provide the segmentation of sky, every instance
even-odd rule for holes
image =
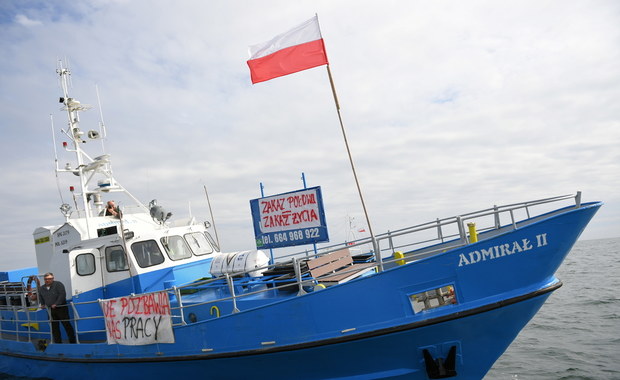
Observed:
[[[70,197],[67,189],[76,179],[54,176],[54,138],[59,150],[66,119],[57,100],[62,94],[55,70],[59,59],[67,61],[72,73],[71,96],[95,107],[81,115],[81,129],[97,129],[103,116],[107,131],[106,145],[117,180],[144,203],[154,199],[180,219],[190,214],[200,220],[210,219],[204,188],[208,191],[222,248],[227,251],[255,249],[249,201],[260,196],[260,182],[267,196],[302,188],[302,172],[308,185],[322,188],[331,241],[337,243],[353,231],[367,228],[347,156],[325,66],[252,85],[247,64],[248,46],[266,41],[318,14],[349,143],[373,229],[378,233],[493,206],[580,192],[584,200],[606,202],[580,238],[595,239],[620,236],[620,3],[614,0],[574,1],[380,1],[211,1],[112,0],[58,1],[4,0],[0,2],[0,121],[3,216],[0,220],[1,265],[13,268],[36,264],[32,233],[38,226],[62,224],[59,206]],[[58,152],[61,167],[72,159]],[[99,144],[87,146],[97,152]]]

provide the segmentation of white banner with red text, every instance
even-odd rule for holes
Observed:
[[[135,345],[145,345],[159,343],[175,343],[172,325],[170,303],[166,291],[147,294],[114,298],[99,301],[104,314],[105,320],[108,344]]]

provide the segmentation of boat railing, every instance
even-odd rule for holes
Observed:
[[[354,261],[360,258],[377,272],[418,260],[519,228],[543,218],[565,211],[567,207],[581,207],[581,195],[579,191],[576,195],[567,195],[493,207],[453,217],[440,219],[430,222],[389,232],[375,237],[380,254],[374,253],[372,241],[369,237],[346,243],[322,247],[317,253],[310,254],[306,251],[280,257],[278,262],[259,268],[253,268],[248,272],[228,273],[220,277],[208,278],[166,289],[171,302],[171,315],[174,326],[182,326],[192,322],[191,311],[197,308],[211,305],[211,315],[217,309],[216,317],[220,317],[221,310],[214,305],[229,302],[228,315],[244,311],[244,307],[253,308],[256,304],[243,305],[240,300],[267,292],[295,297],[311,292],[321,283],[321,278],[312,278],[307,268],[307,261],[346,248],[360,248],[369,253],[353,256]],[[3,338],[24,340],[39,339],[43,333],[33,330],[33,323],[50,323],[32,316],[39,310],[38,305],[30,304],[24,288],[0,284],[0,311],[12,310],[12,321],[3,318],[0,330]],[[95,333],[105,336],[105,319],[101,309],[95,313],[83,313],[82,309],[92,308],[99,300],[82,302],[70,302],[76,335]],[[189,295],[210,288],[222,289],[220,296],[207,299],[184,299]],[[284,264],[289,265],[293,270],[287,275],[264,275],[268,271]],[[95,328],[84,328],[80,325],[90,320],[101,320]],[[357,269],[345,267],[337,273],[352,273]],[[572,201],[563,208],[557,208],[557,202]],[[263,272],[262,276],[252,277],[249,272]],[[26,331],[19,329],[26,326]]]
[[[441,252],[448,248],[454,248],[475,242],[479,239],[489,238],[503,232],[516,229],[518,224],[533,223],[532,213],[535,207],[546,205],[556,202],[574,199],[578,208],[580,204],[580,192],[577,196],[567,195],[514,204],[499,206],[453,217],[441,219],[420,225],[390,232],[377,238],[382,256],[387,251],[393,255],[399,250],[412,257],[424,257]],[[411,239],[414,234],[418,236],[426,236],[426,239]],[[544,213],[538,213],[538,217],[543,217]],[[408,238],[403,241],[403,237]]]
[[[574,202],[575,207],[581,207],[581,193],[579,192],[575,195],[565,195],[525,202],[493,207],[457,216],[442,219],[386,233],[376,238],[381,258],[387,252],[393,256],[400,251],[405,257],[409,257],[408,261],[430,256],[444,251],[449,248],[455,248],[476,242],[481,239],[489,238],[509,230],[514,230],[521,225],[534,222],[538,218],[548,216],[547,213],[553,209],[553,203],[569,200]],[[387,261],[389,263],[400,261],[399,257]],[[533,218],[533,213],[537,208],[541,208]],[[552,208],[546,210],[545,205]],[[415,234],[418,238],[412,238]]]
[[[446,249],[466,245],[472,242],[472,234],[469,225],[473,223],[475,235],[481,235],[480,238],[490,237],[510,229],[516,229],[520,224],[533,222],[535,217],[544,217],[546,212],[551,211],[557,202],[570,201],[576,208],[581,206],[581,191],[575,195],[570,194],[524,202],[491,207],[486,209],[451,217],[439,219],[429,222],[388,232],[375,236],[380,259],[377,260],[371,236],[344,243],[320,247],[316,254],[308,251],[296,252],[281,256],[279,260],[289,260],[293,257],[309,257],[318,256],[345,248],[359,248],[372,254],[375,260],[382,264],[401,260],[397,258],[385,261],[387,256],[392,256],[399,252],[405,255],[420,258],[444,251]],[[379,265],[381,271],[383,265]]]
[[[40,325],[44,323],[49,324],[49,320],[43,321],[36,318],[35,315],[40,309],[37,304],[31,305],[25,301],[24,293],[15,292],[8,295],[14,299],[21,298],[25,303],[18,303],[14,302],[9,305],[1,305],[0,310],[3,314],[2,323],[0,323],[0,333],[3,339],[26,341],[31,341],[36,338],[38,339],[42,336],[51,337],[51,325],[48,332],[40,332]],[[6,312],[10,313],[11,317],[7,316]]]

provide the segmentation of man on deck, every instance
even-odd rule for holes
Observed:
[[[44,275],[44,285],[39,288],[39,299],[41,304],[41,308],[48,308],[51,320],[52,336],[53,343],[62,343],[61,333],[59,327],[59,321],[63,324],[70,343],[76,343],[76,339],[74,330],[69,320],[70,319],[68,307],[66,300],[66,293],[64,285],[58,281],[54,281],[54,274],[49,272]]]

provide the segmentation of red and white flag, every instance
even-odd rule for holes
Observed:
[[[251,73],[251,79],[253,84],[323,65],[328,64],[328,60],[319,27],[317,15],[307,21],[285,33],[281,34],[266,42],[249,47],[250,58],[247,62]]]

